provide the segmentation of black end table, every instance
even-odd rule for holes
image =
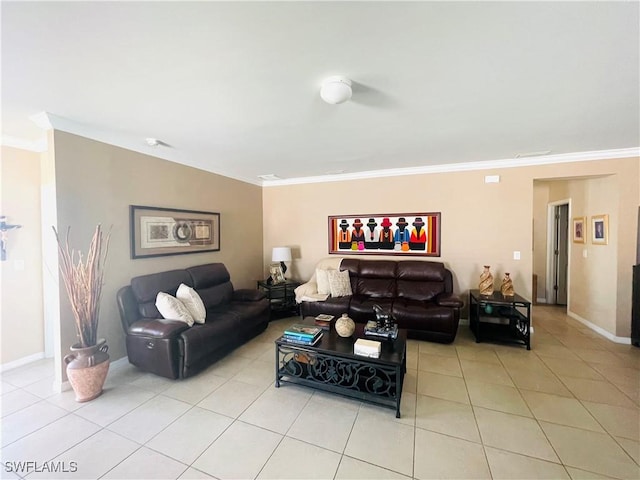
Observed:
[[[512,296],[505,296],[499,292],[495,292],[491,295],[481,295],[479,290],[470,290],[469,314],[470,326],[478,343],[484,340],[493,340],[502,342],[524,344],[529,351],[530,349],[531,302],[516,294]]]
[[[271,284],[266,281],[259,280],[256,287],[263,292],[270,303],[270,319],[277,318],[291,314],[298,315],[298,306],[295,300],[295,290],[301,283],[293,281],[288,281],[281,283]]]

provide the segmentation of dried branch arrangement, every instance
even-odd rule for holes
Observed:
[[[81,347],[96,345],[101,293],[103,284],[104,269],[110,237],[110,232],[104,237],[100,224],[98,224],[93,235],[88,252],[84,260],[81,252],[70,249],[69,244],[70,227],[68,228],[63,244],[54,226],[53,228],[58,246],[61,275],[63,279],[70,302],[75,321],[77,334]]]

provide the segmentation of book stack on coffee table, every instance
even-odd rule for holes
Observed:
[[[289,343],[300,345],[314,345],[319,341],[322,336],[323,332],[322,328],[314,326],[295,324],[286,329],[281,339]]]

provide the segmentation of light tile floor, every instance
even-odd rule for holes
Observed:
[[[195,377],[182,381],[173,381],[138,371],[135,367],[121,363],[110,371],[103,396],[86,404],[75,403],[72,392],[52,393],[51,361],[42,361],[3,373],[1,387],[2,478],[165,478],[169,479],[308,478],[348,479],[401,478],[587,479],[596,478],[640,478],[640,348],[610,342],[551,306],[534,306],[533,349],[487,343],[476,344],[467,326],[461,325],[455,342],[451,346],[410,340],[401,419],[396,419],[392,410],[292,385],[274,388],[274,340],[294,318],[271,322],[267,331]],[[17,472],[20,461],[50,462],[68,471],[50,472]]]

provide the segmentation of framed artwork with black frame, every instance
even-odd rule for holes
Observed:
[[[220,214],[216,212],[176,209],[134,205],[130,205],[130,246],[132,259],[205,252],[220,251]]]
[[[441,231],[441,212],[419,212],[415,213],[337,215],[328,217],[328,241],[330,254],[396,255],[411,256],[428,256],[439,257],[441,253],[440,235]]]

